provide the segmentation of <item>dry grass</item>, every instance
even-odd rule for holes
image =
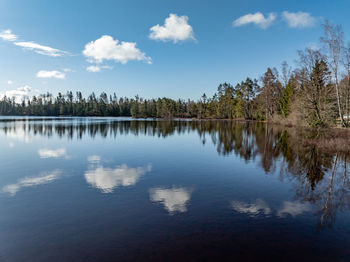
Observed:
[[[324,128],[320,129],[316,129],[316,135],[311,138],[307,138],[304,143],[315,145],[320,149],[332,152],[340,152],[349,153],[350,151],[350,130],[338,128]]]

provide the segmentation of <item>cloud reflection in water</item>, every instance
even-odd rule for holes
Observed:
[[[305,212],[311,211],[311,204],[309,203],[303,203],[297,202],[285,201],[284,200],[283,205],[277,212],[277,216],[282,217],[289,214],[290,215],[294,217],[301,214]]]
[[[30,143],[32,139],[32,138],[30,133],[19,126],[18,128],[14,129],[9,129],[5,132],[4,133],[6,137],[11,139],[26,143]]]
[[[280,208],[273,212],[269,206],[264,200],[260,199],[256,199],[256,201],[252,203],[248,203],[244,202],[236,201],[235,200],[231,202],[231,207],[237,212],[241,213],[246,214],[253,217],[261,214],[268,215],[274,213],[279,217],[285,217],[286,215],[290,215],[294,217],[301,214],[305,212],[311,211],[311,203],[304,203],[289,201],[284,201]]]
[[[231,202],[231,207],[237,212],[246,214],[250,216],[255,216],[262,213],[263,214],[268,215],[271,213],[271,209],[265,201],[261,199],[255,199],[257,200],[253,203],[248,203],[237,201],[235,201],[235,200]]]
[[[85,172],[85,176],[86,182],[96,188],[100,189],[104,193],[112,193],[115,188],[119,186],[131,186],[136,184],[140,177],[151,171],[152,166],[150,165],[143,167],[139,167],[133,168],[129,167],[125,164],[112,168],[107,168],[100,165],[93,169],[91,169]],[[89,157],[90,162],[99,162],[100,159],[97,159],[95,155],[94,157]]]
[[[17,192],[21,190],[21,188],[28,187],[34,187],[36,186],[50,183],[58,179],[62,172],[59,170],[55,170],[51,172],[42,173],[40,176],[34,177],[28,177],[18,180],[18,182],[14,184],[9,184],[5,186],[2,188],[2,192],[10,194],[12,196],[14,196]]]
[[[101,161],[101,157],[97,155],[93,155],[88,157],[88,162],[92,164],[99,163]]]
[[[192,190],[190,189],[179,187],[174,187],[169,189],[165,188],[154,188],[150,189],[150,200],[153,202],[159,202],[163,204],[165,209],[171,214],[175,213],[176,212],[184,212],[188,211],[186,206],[191,197]]]
[[[62,148],[54,150],[48,149],[40,149],[39,148],[38,153],[40,157],[41,158],[54,158],[67,157],[66,149],[65,148]]]

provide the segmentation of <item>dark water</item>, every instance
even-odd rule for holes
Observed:
[[[264,124],[221,121],[140,121],[125,119],[100,118],[22,119],[1,118],[0,123],[0,261],[223,261],[350,261],[350,183],[347,168],[349,157],[335,149],[328,151],[306,142],[306,137],[315,136],[313,132]]]

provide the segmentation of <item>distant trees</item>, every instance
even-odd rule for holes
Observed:
[[[247,80],[241,82],[241,83],[236,85],[236,93],[237,99],[236,103],[238,106],[236,107],[237,115],[242,116],[247,119],[253,119],[253,102],[259,89],[258,81],[255,79],[253,80],[249,78],[245,79]]]
[[[280,110],[278,101],[279,102],[283,92],[281,83],[278,79],[278,73],[276,69],[274,68],[275,69],[268,68],[261,80],[262,82],[262,86],[260,91],[261,101],[263,105],[263,109],[265,113],[265,119],[267,120],[271,119],[274,114],[277,110]]]
[[[55,99],[50,93],[32,97],[32,99],[25,99],[20,103],[15,102],[14,98],[3,97],[0,101],[0,115],[22,115],[55,116],[131,116],[130,111],[131,104],[130,100],[126,98],[121,98],[118,102],[116,95],[108,97],[106,93],[102,93],[98,99],[93,92],[86,100],[83,96],[81,92],[76,92],[75,97],[72,92],[68,92],[64,95],[60,92]]]

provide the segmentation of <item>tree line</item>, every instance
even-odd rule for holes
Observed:
[[[330,126],[338,124],[344,127],[350,127],[350,43],[344,45],[342,28],[338,25],[334,26],[327,21],[323,24],[324,34],[320,41],[324,48],[320,49],[308,48],[298,52],[298,66],[294,70],[284,61],[280,70],[269,67],[260,79],[247,78],[234,86],[229,83],[223,83],[219,85],[216,92],[210,97],[204,94],[197,101],[180,99],[176,100],[168,98],[144,99],[137,96],[133,98],[118,98],[116,94],[108,95],[104,92],[98,96],[94,92],[85,99],[81,92],[60,94],[56,97],[49,93],[25,99],[21,103],[17,103],[14,97],[3,97],[0,101],[0,115],[68,116],[131,116],[137,118],[188,118],[211,119],[236,119],[276,121],[299,125],[320,126]]]

